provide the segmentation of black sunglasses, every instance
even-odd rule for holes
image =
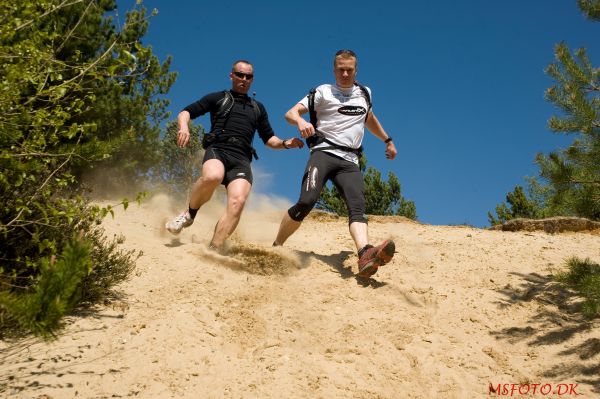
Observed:
[[[245,78],[247,80],[252,80],[254,76],[253,74],[243,73],[244,72],[233,71],[233,74],[239,78],[241,79]]]

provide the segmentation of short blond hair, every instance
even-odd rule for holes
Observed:
[[[348,49],[344,49],[336,52],[334,57],[333,64],[334,68],[336,66],[336,62],[338,58],[346,59],[353,58],[355,59],[355,66],[357,66],[357,57],[354,51]]]

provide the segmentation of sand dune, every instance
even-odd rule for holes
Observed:
[[[271,248],[283,210],[260,206],[246,212],[225,256],[206,249],[220,209],[214,203],[202,209],[195,223],[175,239],[163,230],[164,221],[174,213],[168,197],[157,196],[140,207],[134,205],[104,223],[108,234],[124,234],[124,247],[144,251],[133,277],[120,287],[125,297],[89,313],[72,317],[60,339],[47,344],[31,339],[12,346],[3,345],[2,382],[7,385],[6,396],[18,398],[103,398],[120,397],[165,398],[490,398],[490,387],[511,390],[511,384],[529,384],[530,394],[538,383],[536,397],[550,397],[539,392],[551,388],[555,394],[570,387],[583,398],[600,397],[600,322],[585,319],[572,311],[576,298],[570,298],[548,278],[572,256],[600,261],[600,235],[587,233],[502,232],[459,226],[429,226],[395,217],[373,217],[369,223],[372,243],[392,237],[398,246],[395,258],[367,282],[355,279],[356,257],[345,218],[311,216],[283,248]]]

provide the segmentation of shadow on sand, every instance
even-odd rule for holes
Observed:
[[[500,303],[500,307],[511,307],[524,303],[534,301],[544,305],[539,307],[537,312],[525,325],[511,326],[491,333],[498,339],[504,340],[515,343],[525,341],[529,346],[540,347],[562,345],[566,347],[560,354],[565,357],[563,362],[554,365],[542,371],[541,376],[548,379],[572,380],[576,383],[589,385],[592,392],[600,393],[600,338],[589,338],[582,343],[575,344],[571,341],[579,334],[597,331],[600,326],[600,318],[587,317],[579,312],[579,298],[563,286],[552,280],[551,276],[543,276],[536,273],[524,274],[516,272],[512,274],[521,278],[522,282],[519,286],[513,287],[509,285],[499,291],[506,297]]]
[[[24,339],[19,339],[0,350],[0,394],[10,397],[16,395],[25,390],[29,392],[42,392],[46,389],[67,389],[76,389],[68,377],[74,375],[101,376],[107,374],[117,374],[126,369],[117,367],[102,371],[97,371],[94,362],[103,357],[108,356],[109,352],[90,360],[84,360],[84,353],[93,348],[90,344],[69,346],[63,354],[48,355],[48,343],[39,338],[29,337]],[[77,391],[67,393],[77,397]],[[44,382],[50,380],[45,376],[49,376],[52,383]],[[100,329],[81,330],[81,331],[102,330]],[[46,396],[41,394],[40,398]]]
[[[336,254],[324,255],[313,252],[295,251],[301,258],[313,258],[329,266],[344,279],[355,278],[358,285],[365,287],[379,288],[387,285],[387,283],[378,281],[372,277],[368,278],[360,277],[353,271],[353,267],[357,267],[349,260],[355,253],[351,251],[341,251]]]

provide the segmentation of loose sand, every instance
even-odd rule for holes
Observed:
[[[489,387],[507,384],[549,384],[554,390],[574,384],[579,398],[600,397],[600,321],[587,320],[572,310],[576,299],[565,294],[548,278],[574,256],[600,262],[600,235],[592,233],[562,233],[489,231],[470,227],[424,225],[397,217],[372,217],[369,226],[373,244],[392,237],[398,249],[393,261],[366,282],[355,279],[357,258],[345,219],[313,214],[283,248],[271,248],[283,211],[265,205],[247,209],[232,240],[229,256],[219,255],[205,248],[221,210],[215,203],[202,209],[194,224],[175,239],[163,230],[164,222],[176,212],[167,196],[156,196],[141,206],[133,205],[105,221],[106,234],[125,236],[124,248],[143,251],[135,272],[120,288],[124,298],[71,318],[58,339],[47,344],[31,338],[16,344],[1,343],[2,360],[0,376],[8,398],[100,398],[123,397],[160,398],[490,398]]]

